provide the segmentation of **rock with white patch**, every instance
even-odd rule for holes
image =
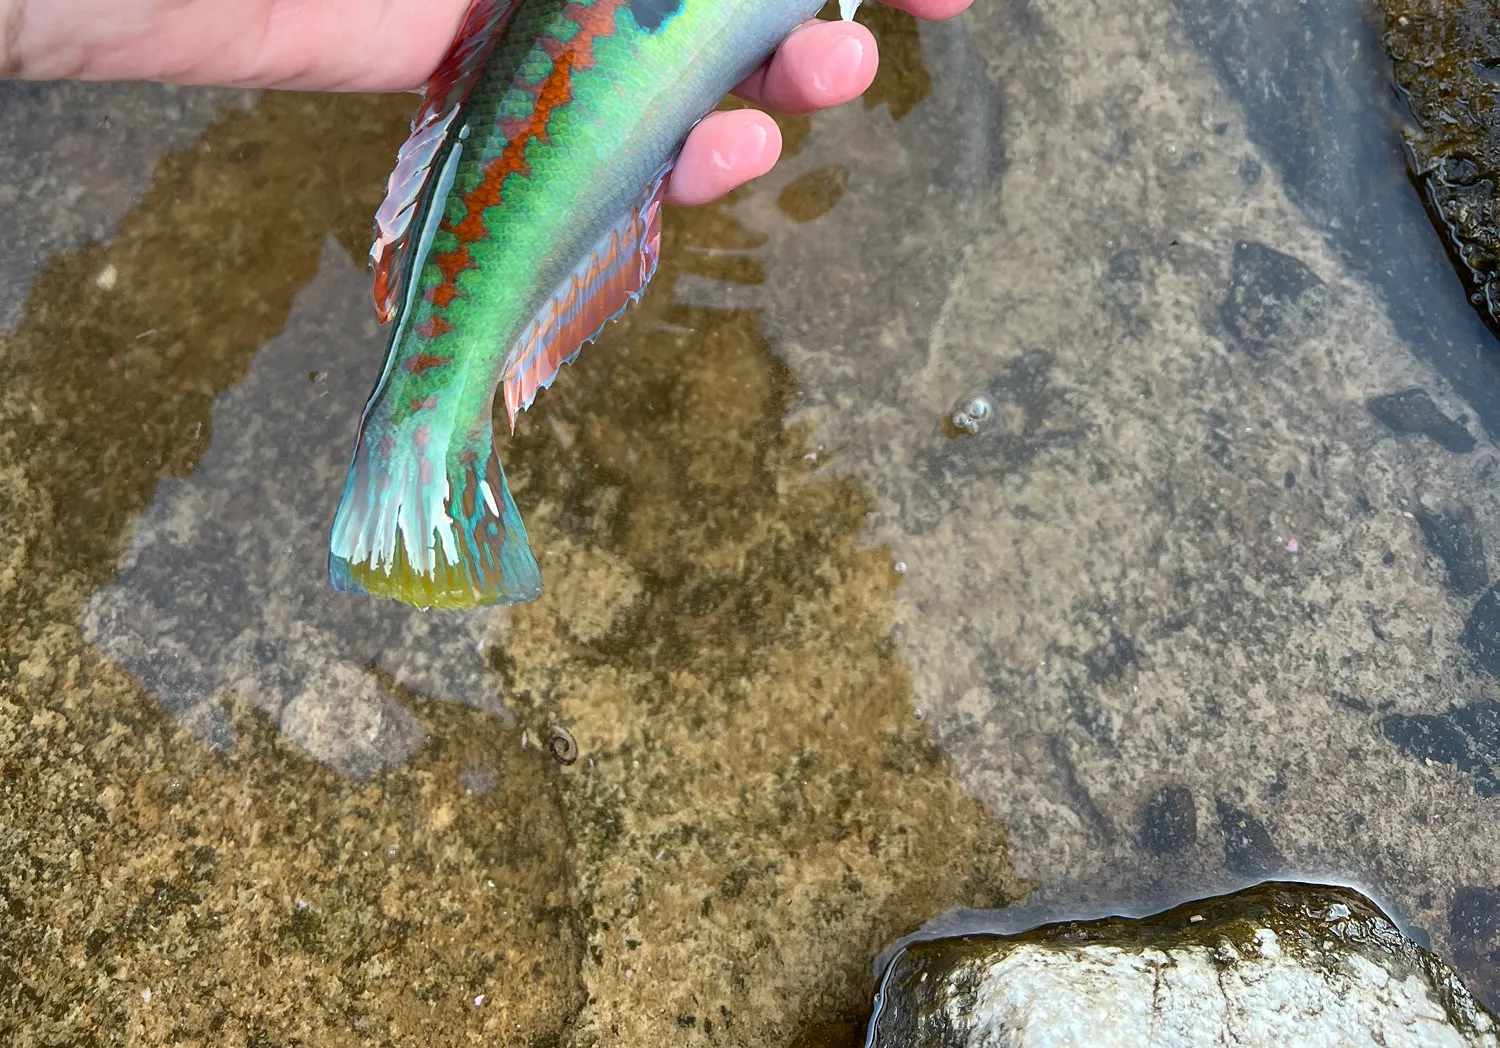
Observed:
[[[1048,925],[1019,935],[969,935],[915,943],[897,955],[886,975],[868,1039],[873,1048],[1050,1048],[1136,1046],[1171,1048],[1227,1043],[1247,1048],[1299,1046],[1462,1048],[1497,1045],[1496,1022],[1442,962],[1407,939],[1371,901],[1350,889],[1272,882],[1141,919],[1114,918]]]

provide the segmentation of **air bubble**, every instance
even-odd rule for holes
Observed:
[[[984,394],[972,394],[964,398],[961,406],[954,410],[949,420],[955,432],[976,435],[995,415],[995,408],[991,400]]]

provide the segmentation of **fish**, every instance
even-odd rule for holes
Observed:
[[[493,423],[495,397],[502,393],[509,428],[562,368],[645,291],[658,265],[665,186],[688,133],[797,27],[817,15],[825,0],[472,0],[450,49],[427,84],[376,216],[371,259],[376,312],[390,330],[382,371],[362,415],[342,496],[329,535],[328,575],[333,588],[429,608],[469,608],[534,601],[544,590],[541,573],[497,452]],[[852,18],[861,0],[841,0],[841,17]]]

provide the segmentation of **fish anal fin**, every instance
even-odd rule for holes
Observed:
[[[451,457],[443,475],[428,467],[419,455],[396,466],[380,447],[370,448],[361,440],[334,523],[330,546],[329,577],[336,590],[388,598],[423,608],[469,608],[531,601],[542,593],[542,580],[519,512],[508,489],[501,464],[487,435],[482,447],[470,447]]]
[[[455,40],[423,90],[422,101],[412,121],[410,135],[398,152],[397,163],[388,181],[386,197],[377,212],[371,256],[376,310],[383,324],[394,318],[407,269],[413,219],[426,189],[433,181],[435,165],[446,144],[463,131],[456,121],[457,114],[477,86],[492,51],[522,0],[472,0]]]
[[[551,384],[562,366],[574,360],[583,345],[597,337],[601,329],[644,292],[659,263],[661,236],[661,214],[670,166],[661,172],[638,202],[600,238],[539,311],[510,350],[502,382],[509,425],[513,431],[517,415],[531,405],[537,392]]]

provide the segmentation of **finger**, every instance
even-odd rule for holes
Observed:
[[[424,82],[445,52],[460,23],[467,0],[234,0],[30,0],[6,61],[19,74],[30,78],[149,79],[192,84],[372,91],[410,88]],[[15,0],[0,0],[0,24],[6,7]]]
[[[713,113],[699,123],[688,136],[668,186],[667,202],[688,207],[707,203],[770,171],[779,158],[782,142],[780,131],[775,122],[764,113],[747,109]]]
[[[940,20],[956,16],[969,7],[973,0],[884,0],[888,5],[907,12],[923,20]]]
[[[855,22],[813,22],[803,24],[787,38],[771,59],[737,87],[735,93],[753,103],[786,113],[806,113],[847,103],[862,94],[873,82],[878,62],[878,51],[874,37],[867,28]]]

